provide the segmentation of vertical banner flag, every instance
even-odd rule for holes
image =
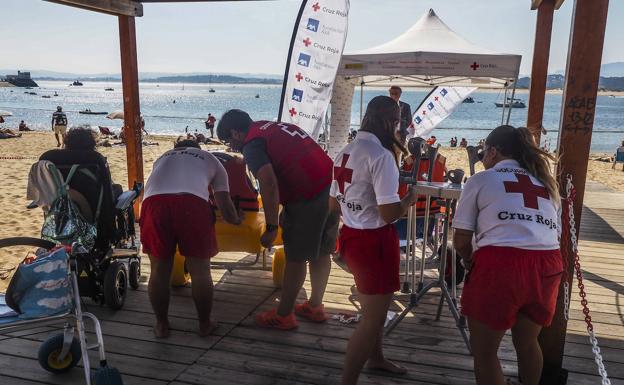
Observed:
[[[333,86],[345,43],[348,26],[349,0],[304,0],[299,11],[292,38],[286,68],[278,118],[278,121],[295,124],[317,140],[321,129],[322,122],[330,102]]]
[[[413,115],[412,123],[414,128],[409,130],[412,136],[426,138],[433,130],[437,126],[445,119],[473,92],[478,88],[476,87],[458,87],[436,86],[425,98]]]

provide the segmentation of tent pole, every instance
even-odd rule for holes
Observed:
[[[503,108],[501,120],[501,125],[505,124],[504,123],[505,116],[505,112],[507,107],[507,101],[508,87],[508,83],[506,83],[505,86],[505,90],[503,104]]]
[[[511,97],[511,102],[509,105],[509,107],[507,115],[507,119],[505,124],[509,125],[510,120],[510,116],[513,109],[512,104],[513,106],[514,96],[515,98],[516,85],[517,79],[515,79],[513,85],[513,87]]]
[[[360,117],[359,122],[360,128],[362,123],[363,117],[363,88],[365,83],[362,78],[360,85]]]

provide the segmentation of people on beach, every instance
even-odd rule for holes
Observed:
[[[18,130],[21,131],[32,131],[32,129],[31,129],[25,124],[24,120],[21,120],[20,125],[19,123]]]
[[[452,137],[450,141],[450,147],[457,147],[458,141],[457,142],[457,137]]]
[[[223,115],[217,127],[218,139],[227,143],[236,151],[241,151],[250,170],[258,179],[266,221],[266,228],[260,240],[263,247],[270,248],[278,235],[278,225],[282,227],[282,235],[286,260],[281,296],[279,306],[268,311],[257,313],[255,317],[256,324],[262,327],[290,330],[298,326],[295,314],[317,322],[324,322],[327,318],[322,301],[331,268],[330,254],[335,248],[338,223],[338,216],[329,213],[328,206],[330,185],[332,178],[332,161],[315,141],[296,125],[266,121],[254,122],[246,112],[239,110],[230,110]],[[303,303],[295,303],[304,282],[308,263],[312,289],[310,297]],[[280,203],[284,209],[279,213]]]
[[[13,131],[9,129],[0,129],[0,139],[7,139],[18,138],[22,136],[22,134],[20,133],[16,133]]]
[[[455,229],[454,245],[470,274],[464,285],[461,300],[462,313],[467,317],[476,379],[478,385],[504,385],[505,381],[497,355],[500,343],[507,330],[511,329],[513,342],[517,355],[519,372],[523,385],[538,385],[540,378],[543,361],[538,339],[541,329],[551,323],[555,312],[558,292],[563,269],[559,247],[560,217],[558,212],[560,200],[556,179],[551,172],[550,163],[554,158],[537,147],[529,130],[505,125],[496,128],[487,137],[481,157],[486,170],[467,179],[452,222]]]
[[[68,120],[66,115],[63,111],[61,106],[58,106],[56,110],[52,116],[52,131],[54,132],[57,143],[57,147],[61,146],[61,138],[64,145],[67,130]]]
[[[213,295],[213,284],[210,268],[210,259],[218,253],[215,229],[215,219],[210,203],[210,189],[213,190],[215,202],[226,222],[236,225],[241,224],[241,219],[230,197],[227,173],[220,161],[207,151],[202,151],[196,141],[184,139],[176,142],[173,149],[166,152],[154,162],[153,170],[145,186],[144,199],[141,209],[141,242],[144,252],[149,255],[151,272],[148,284],[148,294],[156,319],[154,333],[157,338],[165,338],[169,336],[168,310],[170,297],[170,279],[176,247],[185,258],[186,264],[192,279],[192,296],[197,310],[199,321],[199,336],[207,336],[218,326],[211,318]]]
[[[431,146],[435,144],[437,140],[436,136],[432,136],[426,141],[427,145]]]
[[[468,146],[468,140],[467,142],[466,138],[462,138],[459,144],[459,147],[463,147],[464,148]]]
[[[214,138],[214,130],[216,119],[211,113],[209,113],[206,122],[205,120],[205,125],[207,130],[210,131],[210,138]]]
[[[356,138],[343,149],[334,160],[334,174],[330,194],[330,210],[342,214],[343,225],[339,237],[339,248],[341,256],[354,276],[361,306],[362,319],[349,341],[343,370],[342,385],[355,384],[363,367],[367,362],[369,368],[383,370],[401,374],[407,370],[386,359],[383,352],[383,329],[387,314],[394,292],[400,290],[400,251],[398,234],[393,222],[404,215],[418,197],[411,188],[402,200],[399,196],[399,171],[395,147],[403,147],[394,135],[400,120],[400,108],[394,100],[385,96],[377,96],[368,104],[361,128]]]
[[[399,136],[401,137],[401,142],[404,143],[409,133],[408,129],[412,123],[412,117],[411,108],[409,104],[404,102],[400,100],[402,93],[402,89],[398,86],[391,86],[389,90],[389,95],[393,100],[399,104],[401,113]]]

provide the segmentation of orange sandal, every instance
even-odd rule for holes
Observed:
[[[324,311],[324,305],[322,304],[317,307],[312,307],[308,301],[303,302],[305,303],[300,304],[296,304],[294,311],[296,315],[304,317],[314,322],[320,323],[325,321],[329,318]]]
[[[255,319],[256,324],[261,327],[266,328],[273,328],[283,330],[289,330],[297,328],[298,324],[295,317],[293,313],[291,313],[287,316],[283,317],[277,314],[277,309],[273,309],[268,311],[256,314]]]

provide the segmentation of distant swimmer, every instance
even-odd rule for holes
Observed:
[[[176,100],[173,100],[173,104],[177,103],[176,102]]]

